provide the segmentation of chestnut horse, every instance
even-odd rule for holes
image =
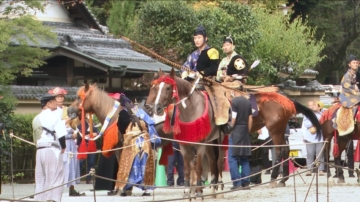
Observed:
[[[193,122],[201,117],[204,113],[207,97],[199,90],[192,91],[192,85],[187,81],[175,76],[174,68],[169,75],[165,75],[159,69],[159,77],[154,80],[151,88],[149,94],[146,104],[150,106],[155,114],[163,114],[166,107],[175,102],[176,107],[180,113],[179,118],[183,123]],[[315,114],[308,108],[276,92],[254,93],[258,109],[258,115],[253,120],[253,124],[251,132],[255,132],[265,126],[266,126],[273,141],[274,145],[286,145],[284,136],[287,124],[290,117],[297,113],[301,113],[306,116],[317,129],[316,138],[321,139],[321,126]],[[214,112],[210,104],[207,112],[211,125],[211,131],[199,142],[204,143],[209,142],[219,137],[220,131],[219,126],[215,125],[214,118]],[[189,144],[181,144],[181,151],[184,158],[185,172],[185,185],[189,185],[189,160],[188,153],[190,148]],[[276,147],[276,164],[280,163],[282,159],[287,159],[289,156],[289,145],[282,147]],[[281,187],[284,186],[289,174],[288,161],[284,161],[284,173],[283,177],[277,186]],[[274,182],[269,183],[271,187],[276,186],[276,182],[274,180],[278,177],[279,165],[274,168],[270,179]],[[200,161],[205,150],[203,145],[197,145],[197,157]],[[198,163],[196,169],[198,180],[203,168]],[[234,96],[241,96],[245,92],[233,91]],[[198,195],[202,190],[197,189]],[[199,129],[205,126],[198,126]]]
[[[358,140],[360,138],[359,133],[360,135],[360,122],[356,122],[354,129],[350,134],[343,136],[340,137],[338,131],[334,129],[332,120],[331,120],[333,115],[336,111],[336,109],[340,108],[341,104],[337,104],[332,106],[324,112],[323,113],[320,120],[322,128],[323,137],[324,141],[327,141],[325,149],[326,149],[326,154],[325,158],[326,162],[329,162],[330,154],[331,142],[335,132],[337,134],[335,139],[334,140],[334,164],[338,166],[341,166],[341,154],[345,149],[350,140],[352,140],[355,136]],[[339,167],[340,168],[336,168],[337,172],[338,179],[338,183],[345,183],[345,181],[343,173],[343,169]],[[326,165],[327,173],[328,177],[330,177],[331,176],[330,167],[331,166],[324,164]],[[358,179],[360,179],[359,177],[358,175]]]
[[[212,179],[210,183],[211,185],[211,193],[215,193],[218,188],[217,183],[222,183],[222,177],[224,154],[224,150],[220,150],[218,153],[218,147],[214,146],[209,146],[205,148],[205,155],[200,164],[202,164],[203,170],[202,178],[202,182],[208,181],[208,170],[210,169]],[[173,139],[173,133],[166,134],[163,130],[164,121],[155,121],[155,128],[158,133],[159,137],[164,137],[169,139]],[[191,163],[191,179],[189,183],[192,185],[196,185],[196,179],[192,173],[194,172],[196,165],[196,159],[193,158],[195,153],[191,152],[189,159],[194,159]],[[156,116],[152,111],[147,108],[149,107],[144,106],[144,102],[137,107],[141,108],[152,117]],[[164,148],[169,144],[171,145],[172,142],[167,140],[162,139],[160,146]],[[224,195],[220,194],[212,197],[216,198],[222,198]],[[219,144],[218,140],[214,140],[211,144]],[[221,184],[219,189],[224,190],[224,184]],[[166,114],[171,116],[173,113],[173,111],[170,111]],[[219,178],[215,178],[215,176],[219,176]]]

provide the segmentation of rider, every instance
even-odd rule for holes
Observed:
[[[357,60],[355,56],[354,55],[350,55],[348,63],[349,69],[345,74],[342,79],[341,82],[341,87],[342,89],[339,98],[341,103],[343,107],[350,108],[354,107],[356,105],[360,102],[360,94],[359,89],[356,82],[356,74],[359,65]]]
[[[220,63],[218,69],[217,73],[216,80],[220,81],[224,81],[226,75],[227,75],[226,73],[229,63],[234,56],[238,54],[235,52],[235,48],[234,41],[233,37],[231,35],[227,37],[226,37],[223,42],[223,47],[222,47],[225,54],[227,54],[227,57],[223,58]]]
[[[197,77],[215,77],[216,75],[220,60],[219,57],[219,52],[214,48],[210,48],[207,44],[207,37],[205,29],[201,25],[194,31],[194,43],[198,49],[191,54],[183,66],[188,68],[195,72]],[[230,104],[225,96],[221,87],[216,85],[206,86],[205,84],[205,88],[207,92],[213,95],[209,96],[212,103],[216,103],[214,110],[215,121],[216,125],[221,126],[224,132],[227,125],[229,114],[228,116],[228,111],[230,108]],[[195,77],[195,74],[191,75],[186,71],[182,71],[181,77],[185,79],[189,77],[192,79]]]
[[[216,76],[216,72],[218,67],[219,61],[219,52],[214,48],[210,48],[207,44],[208,39],[205,28],[202,25],[198,26],[193,35],[194,39],[194,43],[197,49],[189,55],[186,61],[183,66],[190,69],[191,71],[196,73],[197,75],[201,74],[201,76]],[[182,71],[181,78],[185,79],[189,77],[193,79],[195,75],[189,75],[189,71]]]

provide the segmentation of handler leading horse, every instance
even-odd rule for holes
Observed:
[[[190,83],[176,76],[173,68],[170,75],[166,75],[159,71],[159,78],[153,81],[146,104],[151,106],[155,114],[162,115],[169,105],[175,103],[178,112],[175,117],[174,134],[174,139],[181,140],[187,140],[191,139],[190,142],[198,142],[205,143],[218,138],[220,131],[219,126],[215,126],[213,110],[206,94],[201,91],[196,90],[192,92],[192,87]],[[321,127],[317,118],[311,110],[295,101],[293,101],[280,94],[273,92],[268,92],[264,93],[259,93],[251,95],[257,104],[258,114],[254,119],[253,123],[252,132],[254,132],[265,126],[266,126],[273,141],[274,145],[284,145],[286,144],[284,135],[287,123],[290,117],[297,113],[303,113],[313,124],[317,130],[316,138],[320,139],[321,135]],[[185,185],[189,187],[189,162],[188,153],[190,148],[188,144],[180,144],[181,150],[184,160]],[[289,156],[289,145],[282,147],[276,147],[276,163],[280,163],[282,159],[286,160]],[[279,182],[278,186],[284,186],[289,174],[288,161],[284,161],[284,178]],[[197,157],[200,163],[204,152],[204,145],[197,145]],[[278,176],[279,165],[273,169],[271,180],[275,180]],[[197,172],[198,180],[201,175],[202,169],[201,164],[197,164]],[[243,92],[233,91],[234,97],[243,95]],[[269,186],[275,186],[276,182],[273,181]],[[198,194],[202,192],[198,188]],[[180,127],[181,132],[177,131]],[[163,129],[168,131],[168,128]]]

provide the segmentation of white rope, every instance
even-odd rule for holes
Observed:
[[[136,146],[136,144],[132,144],[130,145],[129,145],[118,148],[106,150],[99,150],[95,152],[78,152],[74,153],[70,152],[65,152],[63,153],[70,154],[68,153],[75,154],[93,154],[105,152],[108,152],[120,150],[134,146]],[[35,146],[35,144],[24,139],[12,134],[11,137],[14,137],[20,140],[21,141],[25,142],[34,146]],[[159,138],[159,137],[155,138],[152,138],[148,140],[144,140],[144,142],[150,141]]]
[[[261,146],[255,145],[229,145],[217,144],[205,143],[195,142],[179,140],[171,139],[170,138],[158,137],[161,139],[170,141],[174,142],[190,144],[194,144],[201,145],[210,146],[227,147],[237,148],[236,147],[242,148],[251,147],[249,148],[256,147],[254,148],[263,147],[270,147],[268,148],[277,147],[291,146],[287,144],[283,145],[265,145]],[[290,145],[292,146],[296,146],[310,144],[316,144],[325,143],[328,141],[319,141],[321,142],[311,143],[293,144]]]

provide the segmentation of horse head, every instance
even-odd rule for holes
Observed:
[[[161,68],[158,73],[155,73],[149,93],[149,95],[146,101],[146,104],[150,110],[148,111],[151,111],[156,114],[160,116],[164,114],[164,109],[168,106],[174,102],[174,97],[175,99],[178,95],[176,83],[176,78],[174,69],[171,70],[170,74],[166,74],[161,71]]]

